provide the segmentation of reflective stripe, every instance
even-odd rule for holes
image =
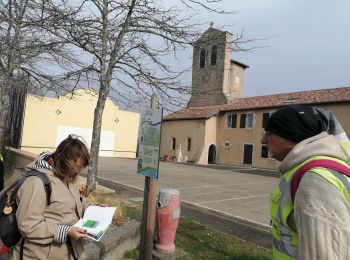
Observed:
[[[291,241],[290,237],[284,236],[283,235],[282,241],[279,241],[274,239],[273,242],[273,247],[277,250],[284,253],[284,254],[289,256],[291,258],[296,258],[297,260],[297,247],[292,247],[287,245],[290,245]]]
[[[349,177],[345,176],[345,175],[333,170],[329,170],[332,174],[340,180],[346,189],[348,194],[347,193],[347,197],[344,193],[343,195],[348,198],[349,203],[350,203],[349,199],[350,193],[350,186],[349,179],[350,181]]]
[[[294,171],[290,171],[285,173],[285,174],[280,181],[278,190],[280,194],[280,198],[274,198],[278,201],[272,201],[269,203],[279,203],[278,208],[274,215],[270,217],[272,217],[273,226],[272,227],[272,232],[274,237],[273,244],[276,250],[281,252],[279,253],[289,258],[277,258],[280,259],[295,259],[297,256],[297,234],[288,227],[287,220],[288,215],[293,211],[293,205],[291,204],[290,187],[290,176]]]
[[[0,161],[3,161],[3,157],[1,153],[0,154]]]

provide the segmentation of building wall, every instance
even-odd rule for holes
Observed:
[[[243,96],[244,76],[244,68],[234,63],[231,63],[230,70],[228,75],[229,77],[228,84],[224,85],[224,93],[228,92],[227,93],[226,96],[228,96],[228,99],[229,103],[234,101],[235,99],[240,98]]]
[[[204,142],[202,142],[201,150],[199,151],[200,155],[196,163],[201,164],[208,164],[209,147],[214,144],[217,152],[217,137],[216,139],[217,132],[217,119],[216,117],[212,117],[205,121],[205,129]]]
[[[280,163],[276,160],[272,158],[262,158],[262,146],[260,142],[262,136],[264,132],[263,125],[263,113],[272,113],[277,109],[257,109],[253,110],[229,112],[221,113],[216,117],[205,120],[185,120],[163,121],[161,146],[160,155],[163,159],[165,154],[170,160],[172,156],[178,155],[180,150],[183,161],[192,161],[199,164],[208,164],[208,154],[209,146],[214,144],[216,148],[216,163],[220,164],[271,169],[277,169]],[[331,104],[329,105],[318,106],[334,113],[342,125],[346,133],[350,138],[350,122],[347,117],[350,111],[350,104]],[[240,121],[241,115],[250,113],[253,113],[252,127],[248,128],[240,128]],[[244,163],[244,149],[245,145],[252,145],[252,162],[248,164]],[[236,128],[231,128],[227,126],[227,114],[237,114]],[[191,137],[191,151],[187,151],[187,139]],[[176,149],[172,150],[172,138],[176,137]]]
[[[90,149],[94,112],[97,100],[97,97],[86,93],[82,90],[78,90],[76,94],[72,99],[70,95],[51,98],[47,97],[43,98],[32,95],[27,95],[23,126],[23,130],[21,144],[21,149],[27,151],[35,153],[39,153],[44,150],[53,151],[60,141],[67,137],[70,134],[75,134],[83,137]],[[102,130],[100,150],[100,156],[135,158],[136,152],[137,140],[139,121],[139,114],[120,110],[110,99],[107,99],[102,120]]]
[[[261,110],[247,111],[241,111],[233,112],[233,114],[237,114],[237,124],[236,128],[229,128],[227,125],[227,115],[232,113],[230,112],[223,113],[218,116],[217,122],[217,144],[217,162],[220,164],[226,164],[243,166],[243,152],[244,144],[249,144],[253,145],[252,162],[251,166],[253,167],[275,169],[279,166],[280,163],[274,159],[270,158],[262,158],[261,154],[262,146],[260,143],[261,138],[264,131],[262,124],[263,124],[263,113],[272,113],[275,109],[265,109],[267,110],[259,109]],[[348,119],[348,115],[350,111],[350,104],[333,104],[327,105],[318,106],[330,111],[338,118],[348,136],[350,136],[350,123]],[[253,113],[253,128],[240,128],[240,116],[247,113]],[[225,146],[225,142],[230,145]]]
[[[191,161],[195,162],[199,160],[204,147],[203,146],[203,142],[205,135],[205,120],[178,120],[174,121],[162,121],[162,133],[161,140],[160,157],[164,158],[165,155],[169,159],[176,155],[177,150],[181,150],[182,159],[185,161]],[[189,152],[187,149],[188,142],[188,138],[191,138],[191,149]],[[172,144],[172,138],[176,138],[176,146],[174,150]]]

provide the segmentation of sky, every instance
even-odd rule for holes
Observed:
[[[214,22],[213,27],[230,32],[234,35],[244,30],[245,39],[260,39],[242,47],[257,47],[251,52],[233,52],[232,58],[249,66],[245,71],[243,97],[257,96],[300,91],[342,87],[350,86],[350,0],[223,0],[219,3],[211,7],[232,11],[236,13],[221,15],[206,11],[198,6],[199,14],[196,18],[201,18],[207,23],[200,28],[203,32],[209,27],[209,23]],[[192,47],[179,52],[180,61],[169,60],[169,65],[177,70],[188,69],[192,64]],[[145,103],[141,103],[134,107],[124,107],[123,104],[119,104],[122,109],[140,111],[149,106],[149,101],[145,99]],[[185,84],[191,84],[191,73],[188,73],[185,79]],[[158,0],[166,5],[172,6],[177,4],[164,0]]]
[[[262,47],[250,52],[233,53],[232,58],[250,66],[245,72],[244,97],[256,96],[300,91],[350,86],[350,1],[346,0],[306,0],[223,0],[219,7],[236,12],[236,14],[222,15],[202,13],[206,18],[214,23],[214,27],[228,31],[234,34],[243,30],[246,38],[251,39],[263,39],[252,43],[247,47]]]

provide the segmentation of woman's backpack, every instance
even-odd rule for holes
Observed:
[[[51,184],[46,174],[34,170],[26,172],[21,176],[11,185],[0,193],[0,237],[3,243],[8,247],[16,245],[18,243],[22,236],[18,229],[16,217],[17,204],[16,199],[16,195],[18,190],[28,176],[36,176],[40,178],[45,188],[47,199],[47,205],[51,204],[50,203],[51,191]]]

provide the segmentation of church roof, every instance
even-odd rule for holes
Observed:
[[[184,108],[163,117],[163,120],[178,120],[199,119],[207,119],[219,113],[220,109],[223,105],[214,105],[214,106],[194,107],[188,108]]]
[[[249,66],[236,60],[233,60],[232,58],[231,63],[232,64],[233,63],[239,66],[243,67],[243,69],[249,68]]]
[[[340,103],[346,103],[350,102],[350,87],[344,87],[342,88],[337,88],[316,90],[296,92],[278,94],[243,98],[238,99],[229,104],[198,107],[185,108],[177,111],[164,117],[163,120],[167,121],[174,120],[206,119],[216,115],[220,112],[247,110],[252,110],[274,108],[295,104],[314,105]]]

